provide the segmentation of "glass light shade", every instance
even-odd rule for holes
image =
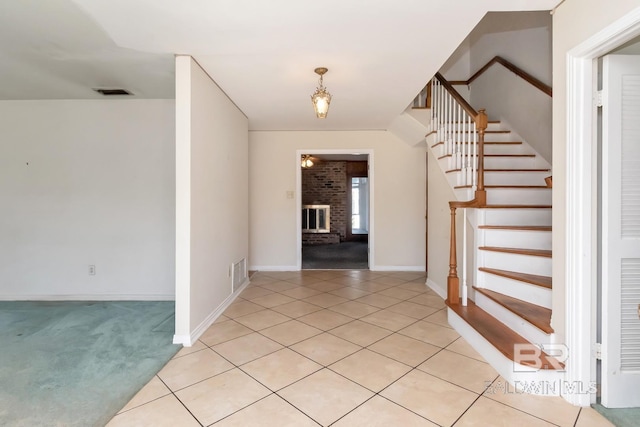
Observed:
[[[315,93],[311,97],[312,101],[317,118],[326,118],[331,100],[331,96],[329,92],[322,86],[316,89]]]
[[[313,162],[309,157],[310,156],[303,156],[301,163],[301,167],[303,168],[307,168],[312,167],[314,163]]]

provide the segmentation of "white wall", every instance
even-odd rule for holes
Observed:
[[[510,61],[546,84],[551,85],[551,15],[546,11],[538,12],[489,12],[442,67],[441,71],[448,80],[466,80],[496,56],[500,56]],[[499,64],[495,64],[470,85],[470,89],[466,86],[454,86],[476,110],[486,109],[490,119],[505,121],[546,160],[551,162],[552,153],[551,144],[551,98]]]
[[[174,104],[173,100],[110,100],[43,101],[0,101],[0,197],[2,208],[0,220],[0,299],[174,299],[174,277]],[[88,265],[96,265],[96,275],[88,275]]]
[[[495,64],[471,84],[471,103],[476,109],[485,108],[490,119],[505,121],[544,158],[550,162],[552,157],[551,136],[551,98],[499,64]],[[546,84],[551,86],[551,17],[548,11],[514,13],[510,12],[488,14],[479,27],[480,32],[485,28],[489,31],[476,39],[471,48],[471,68],[474,73],[497,55],[503,57]]]
[[[554,171],[553,212],[553,314],[552,325],[560,337],[562,342],[566,333],[565,304],[565,278],[567,261],[566,254],[567,243],[566,238],[567,225],[571,218],[567,218],[566,199],[567,195],[566,182],[567,163],[573,161],[567,157],[566,133],[567,129],[567,53],[573,48],[592,37],[616,20],[640,6],[637,0],[615,0],[604,2],[593,0],[567,0],[557,10],[553,17],[553,85],[554,89],[553,108],[553,167]]]
[[[374,226],[375,252],[373,261],[377,269],[423,269],[425,261],[425,205],[426,193],[425,148],[410,147],[386,131],[302,132],[262,132],[257,131],[249,133],[250,155],[250,268],[290,270],[297,267],[297,236],[300,231],[296,227],[297,216],[296,199],[287,199],[287,191],[296,191],[296,169],[300,166],[295,150],[332,149],[371,149],[374,153]]]
[[[230,266],[248,256],[248,119],[190,56],[177,56],[176,61],[176,298],[176,341],[189,345],[208,327],[232,296]]]

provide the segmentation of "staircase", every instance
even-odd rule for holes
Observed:
[[[467,209],[466,216],[473,229],[473,259],[463,263],[474,266],[470,279],[462,280],[462,298],[459,302],[456,294],[447,301],[449,323],[506,379],[524,391],[537,394],[560,394],[559,382],[563,377],[563,348],[556,344],[551,321],[552,312],[551,245],[551,189],[544,180],[551,175],[550,165],[506,125],[499,122],[488,122],[484,131],[484,183],[475,179],[481,154],[469,147],[475,143],[470,136],[475,130],[467,126],[465,116],[455,112],[458,107],[447,101],[439,100],[448,118],[444,120],[432,114],[432,131],[427,136],[427,144],[454,191],[457,201],[471,201],[479,184],[485,188],[486,199]],[[452,260],[455,277],[453,288],[457,287],[455,244],[452,237],[453,251]],[[453,215],[456,209],[452,204]]]

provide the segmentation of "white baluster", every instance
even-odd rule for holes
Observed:
[[[431,120],[430,121],[430,130],[433,132],[435,129],[435,119],[436,105],[434,101],[435,101],[435,84],[436,78],[432,79],[430,83],[431,87],[432,101],[430,115]]]
[[[468,115],[466,112],[463,112],[461,122],[460,124],[462,133],[462,142],[461,165],[461,171],[462,181],[463,185],[467,185],[467,175],[466,164],[468,160],[467,158],[468,154],[468,134],[466,131],[466,123]]]
[[[472,189],[475,191],[477,188],[477,163],[478,165],[477,158],[477,133],[475,121],[472,126],[473,138],[473,150],[472,173]]]
[[[462,305],[467,306],[468,289],[467,286],[467,210],[465,207],[463,210],[463,242],[462,246],[463,250],[462,275]]]

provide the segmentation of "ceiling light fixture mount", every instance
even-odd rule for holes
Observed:
[[[313,71],[320,76],[319,84],[311,98],[317,118],[321,118],[322,119],[326,118],[331,100],[332,96],[323,85],[323,75],[327,73],[328,69],[324,67],[318,67]]]

